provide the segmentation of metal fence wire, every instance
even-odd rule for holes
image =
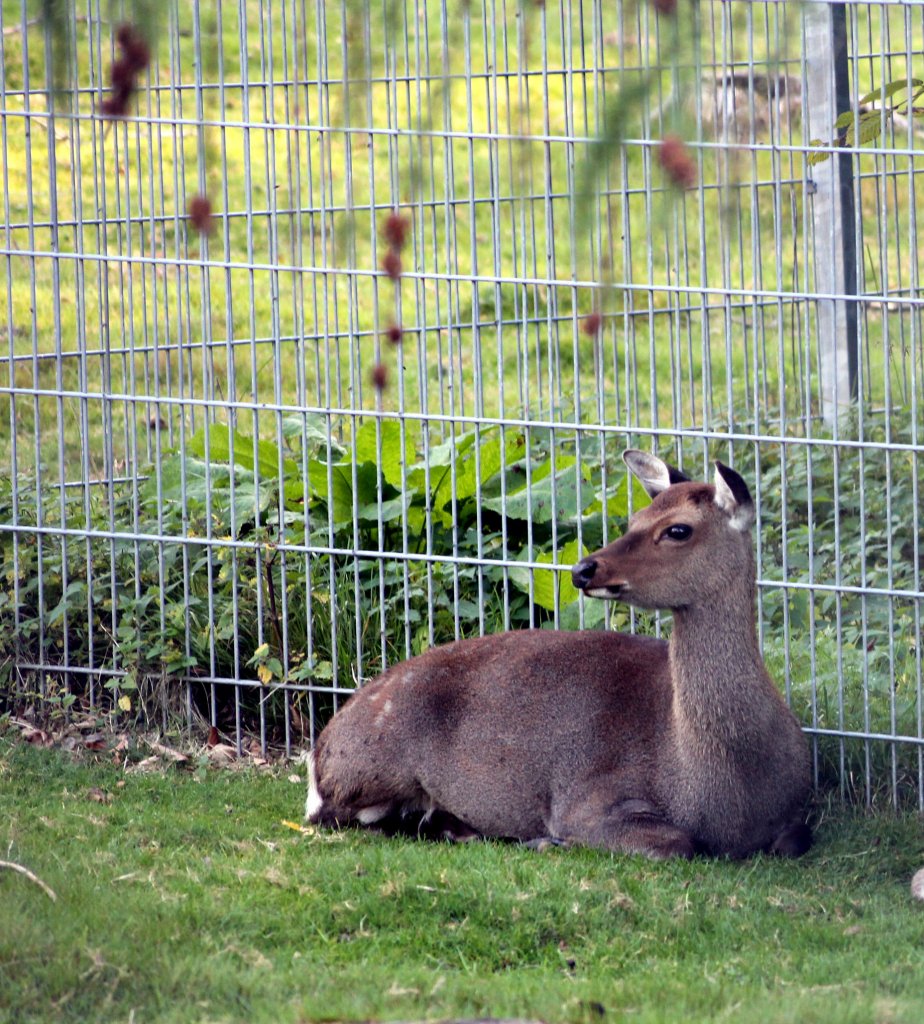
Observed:
[[[669,620],[578,598],[566,570],[580,555],[619,534],[638,497],[619,467],[623,447],[653,448],[701,478],[719,456],[743,473],[756,497],[760,636],[768,665],[813,739],[817,779],[855,800],[924,807],[924,693],[922,689],[922,331],[916,187],[924,165],[924,6],[908,3],[679,3],[673,16],[644,1],[338,3],[273,0],[171,4],[123,118],[103,117],[119,50],[110,4],[89,0],[70,9],[64,56],[19,2],[2,0],[0,102],[3,220],[0,337],[0,682],[3,711],[38,699],[62,716],[76,699],[121,722],[214,727],[242,751],[303,750],[348,692],[392,662],[456,637],[527,626],[669,630]],[[75,69],[77,88],[53,95],[50,84],[63,59]]]

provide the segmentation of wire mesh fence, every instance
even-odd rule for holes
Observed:
[[[66,42],[78,87],[51,100],[52,42],[19,4],[3,2],[0,143],[4,208],[0,388],[7,430],[0,439],[0,623],[7,707],[34,694],[63,714],[77,698],[115,716],[214,726],[243,747],[303,748],[342,698],[386,665],[448,639],[521,626],[669,629],[666,621],[578,598],[565,570],[619,531],[638,498],[617,467],[624,446],[653,447],[697,476],[718,456],[745,474],[758,502],[759,631],[768,664],[814,740],[816,775],[852,798],[924,805],[924,701],[920,639],[924,540],[920,509],[922,341],[916,191],[923,153],[918,91],[924,78],[924,11],[910,3],[703,3],[666,18],[647,3],[341,3],[265,0],[171,6],[126,118],[100,116],[118,54],[108,5],[90,0],[72,17]],[[687,140],[676,166],[669,162],[673,135]]]

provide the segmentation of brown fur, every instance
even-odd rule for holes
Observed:
[[[809,786],[808,749],[800,728],[768,677],[758,650],[754,621],[754,564],[749,528],[753,512],[745,484],[730,469],[719,467],[715,486],[687,482],[654,457],[627,452],[627,461],[655,497],[619,540],[577,564],[574,583],[595,596],[618,597],[642,607],[673,609],[674,625],[670,642],[603,631],[567,632],[521,631],[457,642],[399,664],[357,692],[321,733],[313,757],[309,818],[324,825],[359,823],[461,838],[479,835],[540,842],[546,838],[662,857],[702,852],[740,857],[762,849],[797,856],[811,843],[803,817]],[[694,529],[689,539],[677,542],[663,532],[679,522]]]

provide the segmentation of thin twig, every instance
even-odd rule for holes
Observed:
[[[55,892],[40,878],[27,868],[17,863],[3,860],[5,861],[0,861],[0,869],[5,868],[16,871],[26,877],[41,888],[49,897],[53,902],[57,900]]]
[[[283,639],[280,626],[280,619],[278,614],[272,567],[278,549],[274,548],[272,554],[265,559],[264,564],[267,591],[270,608],[270,619],[280,652],[284,652]]]

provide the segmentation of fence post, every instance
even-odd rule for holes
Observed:
[[[830,158],[809,167],[814,239],[815,290],[823,296],[855,296],[857,292],[857,262],[852,153],[837,153]],[[833,142],[837,117],[850,108],[849,75],[845,5],[824,0],[807,0],[804,7],[804,63],[806,138]],[[817,304],[821,410],[826,425],[832,427],[858,396],[858,342],[856,301],[844,298],[819,298]]]

